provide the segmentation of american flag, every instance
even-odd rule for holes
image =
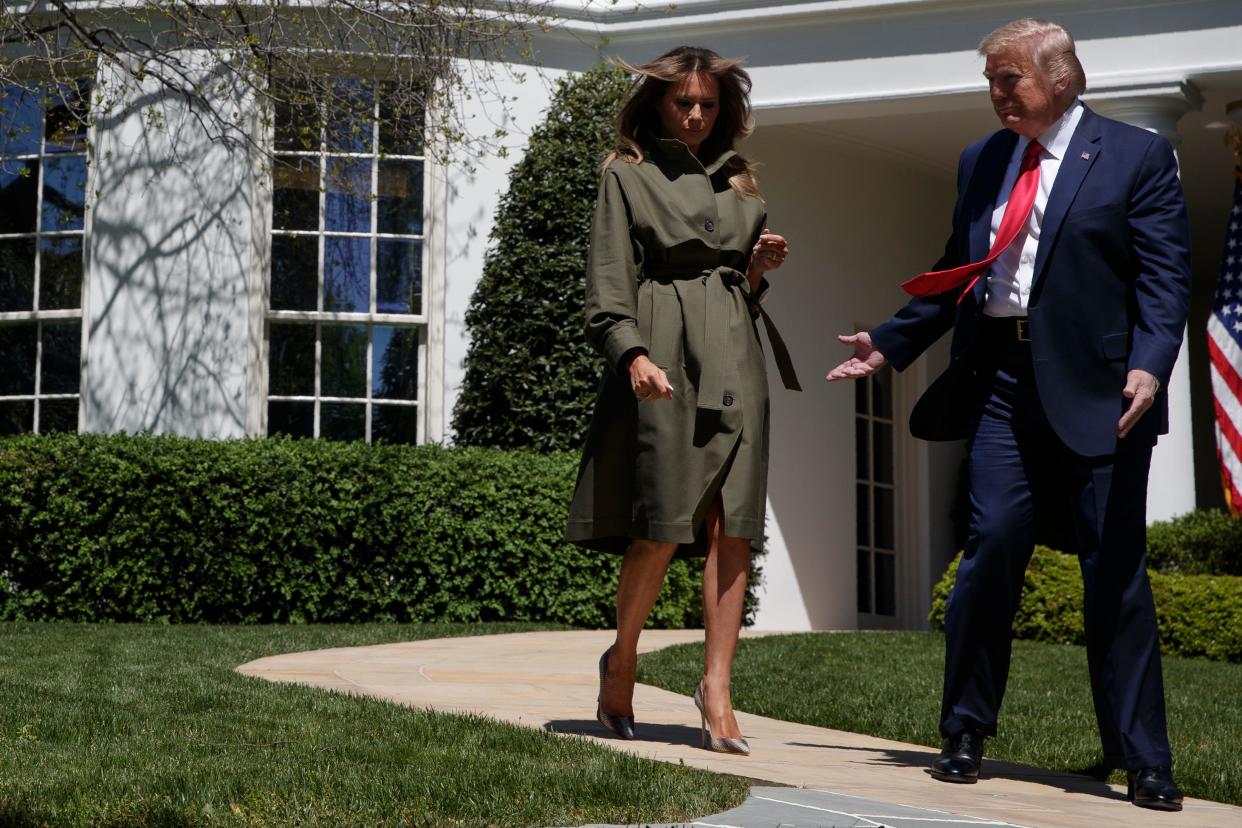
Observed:
[[[1207,326],[1216,426],[1217,451],[1226,500],[1232,513],[1237,516],[1242,513],[1242,396],[1242,166],[1235,169],[1234,201],[1227,230],[1221,271],[1211,315]]]

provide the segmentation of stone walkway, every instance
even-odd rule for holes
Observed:
[[[1044,828],[1078,828],[1102,826],[1200,828],[1242,827],[1242,808],[1188,799],[1183,812],[1174,815],[1136,808],[1124,801],[1124,790],[1080,776],[985,759],[982,779],[974,786],[934,782],[925,770],[936,752],[930,748],[739,713],[737,719],[753,750],[749,758],[712,753],[699,748],[699,717],[690,698],[644,685],[637,686],[634,701],[640,739],[629,743],[606,737],[594,718],[598,681],[596,662],[613,637],[608,630],[528,633],[444,639],[288,654],[256,660],[237,668],[240,673],[273,681],[298,683],[452,713],[474,713],[526,726],[582,735],[609,747],[654,759],[737,775],[781,787],[756,786],[741,809],[699,820],[696,825],[776,828],[780,825],[943,828],[981,824]],[[642,638],[642,652],[701,639],[702,631],[646,631]]]

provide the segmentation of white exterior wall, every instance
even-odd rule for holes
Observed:
[[[769,366],[772,404],[768,555],[764,558],[765,581],[755,625],[761,629],[853,628],[857,625],[856,574],[854,383],[826,383],[824,374],[850,354],[834,337],[875,326],[904,303],[899,284],[906,274],[924,269],[940,255],[953,197],[952,181],[906,163],[894,163],[843,146],[824,135],[798,128],[761,126],[741,150],[760,163],[760,183],[768,203],[770,229],[789,238],[791,252],[786,265],[771,277],[774,287],[765,305],[789,347],[804,389],[800,394],[780,388],[774,364]],[[933,537],[952,541],[946,513],[936,513],[925,533],[898,551],[899,570],[918,564]],[[927,451],[911,439],[899,411],[894,435],[913,452]],[[939,480],[939,468],[930,470],[931,480]]]
[[[109,74],[99,79],[106,95],[119,90],[129,104],[98,120],[93,158],[92,185],[84,316],[87,344],[83,385],[84,430],[97,432],[140,431],[218,438],[243,437],[246,432],[246,383],[250,346],[248,338],[248,282],[252,256],[251,209],[254,176],[248,154],[210,142],[183,103],[162,94],[151,81],[141,86],[128,79]],[[245,112],[249,102],[237,101]]]
[[[550,101],[553,83],[570,72],[564,69],[551,69],[527,73],[525,84],[511,77],[498,77],[497,92],[515,99],[506,109],[493,102],[476,98],[464,103],[463,119],[479,132],[489,132],[499,125],[510,133],[502,142],[509,152],[502,158],[495,151],[485,156],[463,157],[465,148],[457,148],[452,164],[435,168],[428,174],[442,178],[443,201],[428,208],[443,216],[444,230],[441,261],[431,261],[430,266],[443,271],[443,382],[444,440],[452,441],[451,418],[465,373],[464,362],[470,344],[464,318],[471,298],[482,275],[484,259],[500,194],[507,192],[509,171],[523,156],[528,135],[541,121]],[[466,162],[474,167],[466,170]]]

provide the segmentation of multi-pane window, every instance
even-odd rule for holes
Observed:
[[[81,364],[84,239],[88,169],[86,115],[89,104],[89,87],[85,82],[74,85],[0,86],[0,433],[77,431]]]
[[[268,433],[334,439],[414,443],[420,439],[420,370],[426,349],[426,320],[422,287],[424,158],[421,142],[409,137],[418,130],[402,129],[394,92],[383,84],[344,82],[337,89],[357,103],[347,112],[320,118],[311,104],[279,106],[276,113],[268,335]]]
[[[891,370],[884,370],[855,383],[856,408],[857,580],[858,612],[893,617],[896,613],[896,592],[894,438]]]

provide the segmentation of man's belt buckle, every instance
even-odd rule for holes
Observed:
[[[1016,322],[1016,335],[1017,341],[1026,342],[1031,342],[1030,332],[1029,319],[1023,318],[1019,318],[1015,320]]]

